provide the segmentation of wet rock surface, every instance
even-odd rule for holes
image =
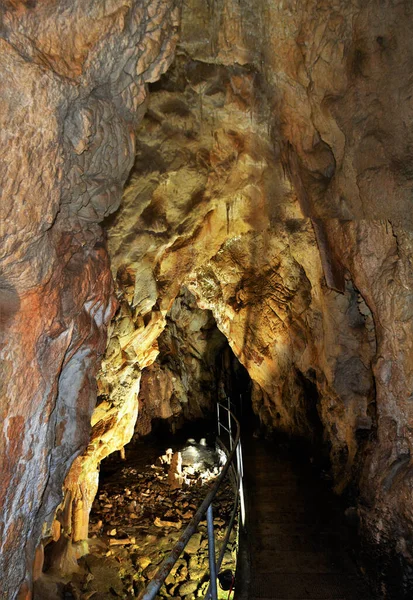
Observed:
[[[41,537],[49,535],[55,510],[61,499],[62,483],[75,458],[87,447],[90,431],[90,416],[96,401],[95,377],[106,344],[106,328],[115,310],[110,267],[100,222],[118,207],[123,187],[134,159],[135,145],[134,129],[141,118],[149,81],[155,81],[170,64],[175,47],[179,13],[176,2],[123,2],[95,3],[87,0],[35,2],[15,0],[0,3],[1,102],[0,123],[1,254],[0,309],[1,331],[0,350],[3,367],[0,445],[3,484],[0,491],[0,564],[1,578],[0,595],[8,600],[31,595],[33,559]]]
[[[33,561],[35,578],[41,571],[43,545],[52,539],[62,546],[57,566],[65,569],[77,562],[73,551],[88,535],[89,512],[98,487],[98,464],[111,453],[122,449],[132,436],[148,433],[158,418],[177,424],[207,413],[215,393],[213,359],[224,337],[253,380],[253,406],[264,428],[305,437],[328,453],[336,491],[350,496],[355,520],[377,554],[383,573],[393,563],[399,575],[384,580],[382,594],[410,598],[413,589],[412,436],[412,157],[412,0],[287,0],[283,2],[238,0],[113,0],[109,2],[7,0],[0,6],[1,98],[1,205],[8,222],[0,231],[2,245],[0,290],[1,354],[4,370],[0,436],[3,485],[0,491],[1,594],[8,599],[31,597]],[[158,82],[173,60],[182,3],[180,43],[174,64]],[[96,375],[105,347],[107,328],[109,342],[97,383],[99,402],[96,406]],[[53,522],[64,481],[65,497]],[[121,209],[116,213],[126,180]]]

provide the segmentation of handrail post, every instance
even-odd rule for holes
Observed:
[[[229,438],[229,442],[230,450],[232,450],[233,446],[232,430],[231,421],[230,398],[228,395],[227,400],[228,409],[227,407],[228,422]]]
[[[242,453],[241,440],[239,440],[236,451],[236,458],[238,474],[239,486],[240,507],[241,515],[241,522],[244,527],[245,521],[245,505],[243,485],[243,464]]]
[[[208,542],[209,561],[210,573],[210,597],[214,600],[218,600],[217,587],[217,580],[216,565],[215,548],[214,527],[213,518],[212,503],[208,506],[207,513],[207,520]]]

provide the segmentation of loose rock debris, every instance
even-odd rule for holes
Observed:
[[[80,560],[81,571],[73,576],[66,597],[84,600],[107,600],[115,598],[136,598],[156,573],[161,562],[166,558],[199,506],[222,467],[222,458],[203,445],[192,442],[181,451],[173,452],[170,448],[153,464],[149,464],[140,472],[129,463],[120,467],[115,476],[102,484],[92,508],[89,547],[89,553]],[[208,586],[209,570],[206,520],[204,518],[160,590],[159,597],[187,600],[204,596]],[[221,548],[233,506],[234,492],[229,479],[222,487],[213,505],[217,557]],[[235,526],[225,553],[222,568],[235,570],[237,530]],[[228,592],[220,591],[220,598],[227,598]]]

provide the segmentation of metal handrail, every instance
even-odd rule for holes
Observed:
[[[189,540],[196,530],[206,512],[207,518],[208,542],[210,573],[210,582],[205,599],[212,597],[212,600],[217,600],[217,567],[220,568],[225,550],[237,511],[238,499],[241,498],[241,509],[243,517],[242,458],[240,440],[240,424],[228,406],[218,403],[217,417],[218,421],[218,433],[222,427],[229,432],[230,448],[225,465],[193,517],[168,556],[162,563],[155,575],[143,592],[139,595],[138,600],[153,600],[182,553]],[[215,543],[213,525],[212,503],[216,496],[218,491],[230,468],[233,464],[235,457],[237,462],[235,469],[237,488],[234,508],[218,561],[215,556]],[[229,427],[225,428],[220,422],[220,407],[227,411]],[[236,425],[236,436],[232,439],[231,417]]]

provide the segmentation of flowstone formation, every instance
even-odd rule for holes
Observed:
[[[106,328],[115,309],[108,258],[99,222],[118,207],[122,189],[135,157],[134,129],[143,112],[148,82],[156,80],[172,61],[178,22],[177,3],[171,1],[94,3],[83,0],[68,3],[60,0],[38,3],[15,0],[3,2],[0,9],[1,31],[1,206],[8,225],[1,228],[1,292],[3,391],[1,439],[2,455],[0,542],[1,598],[30,597],[33,556],[41,536],[48,536],[56,505],[61,501],[62,482],[74,458],[84,449],[89,439],[90,417],[96,398],[95,376],[106,342]]]
[[[344,295],[326,287],[315,232],[309,219],[304,219],[298,198],[274,144],[272,127],[268,127],[271,111],[268,88],[260,72],[249,66],[214,64],[210,54],[196,59],[188,54],[190,46],[185,36],[187,22],[184,10],[183,36],[174,65],[152,91],[148,111],[138,132],[136,161],[120,210],[108,227],[108,241],[114,275],[129,305],[128,336],[138,339],[135,364],[140,365],[139,353],[154,348],[153,326],[164,328],[166,315],[184,283],[197,298],[199,307],[210,309],[234,352],[255,382],[254,407],[268,427],[279,427],[291,433],[316,437],[324,424],[339,488],[343,489],[349,481],[359,448],[356,430],[371,431],[375,418],[373,378],[369,369],[376,343],[371,312],[348,276]]]
[[[11,0],[0,7],[2,65],[2,202],[9,226],[2,229],[1,319],[4,336],[1,346],[5,374],[2,413],[1,565],[3,598],[30,597],[32,561],[38,542],[55,540],[57,561],[64,571],[74,566],[88,532],[88,514],[96,492],[99,462],[111,452],[122,449],[135,432],[148,431],[157,417],[179,421],[207,408],[215,390],[203,390],[194,383],[201,373],[210,388],[212,355],[224,339],[208,340],[212,318],[253,381],[253,407],[266,428],[306,438],[329,454],[336,492],[349,492],[360,530],[378,551],[382,573],[396,564],[398,576],[383,582],[382,593],[398,598],[411,594],[413,554],[411,394],[413,389],[412,204],[412,84],[411,1],[319,0],[297,1],[189,0],[183,6],[179,46],[172,66],[178,26],[177,0],[36,3]],[[95,376],[104,348],[108,326],[108,345],[97,380],[99,402],[96,406]],[[41,574],[43,544],[37,547],[36,578]],[[100,224],[104,219],[114,287]],[[51,526],[64,478],[65,498]],[[192,338],[179,331],[179,321],[194,329]],[[119,211],[120,194],[129,175]]]
[[[336,492],[348,492],[355,505],[354,512],[364,534],[381,549],[384,571],[394,559],[406,576],[403,594],[409,589],[410,533],[413,523],[407,498],[411,490],[409,412],[412,370],[411,325],[411,175],[402,167],[407,130],[396,126],[385,148],[380,140],[392,127],[391,97],[382,92],[382,82],[389,76],[399,94],[399,110],[407,117],[411,108],[402,98],[404,58],[391,67],[402,48],[411,55],[404,19],[412,13],[408,2],[385,6],[370,2],[359,6],[341,2],[274,5],[263,2],[253,9],[244,2],[230,2],[194,3],[184,6],[180,42],[174,64],[152,89],[148,110],[138,132],[136,161],[119,211],[108,225],[108,244],[115,278],[128,297],[135,335],[143,342],[147,331],[149,343],[138,347],[154,350],[153,326],[164,328],[166,316],[183,284],[195,297],[199,308],[210,310],[233,351],[253,379],[253,405],[264,426],[309,439],[329,454]],[[397,392],[389,394],[382,381],[395,377]],[[397,594],[387,580],[381,589]],[[379,286],[369,274],[370,265],[380,281]],[[397,439],[399,448],[390,450],[390,439]],[[379,381],[378,366],[388,375]],[[397,31],[389,24],[401,21]],[[398,353],[401,366],[393,366]],[[360,219],[372,215],[376,220]]]

